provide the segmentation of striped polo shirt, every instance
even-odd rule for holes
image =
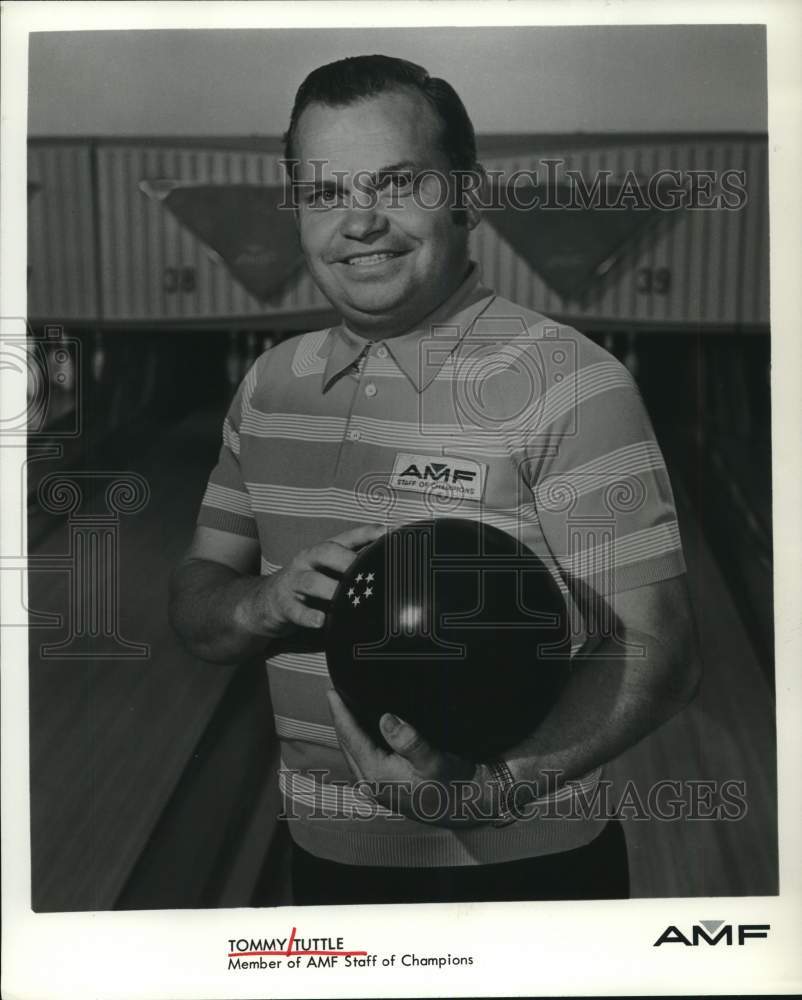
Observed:
[[[238,387],[224,422],[222,447],[201,505],[198,524],[260,540],[262,574],[275,573],[301,550],[364,523],[395,525],[442,516],[481,519],[519,538],[546,563],[567,601],[574,651],[585,641],[584,622],[571,595],[581,589],[612,601],[614,594],[682,574],[685,569],[669,478],[640,395],[627,369],[581,333],[500,297],[482,286],[475,265],[461,288],[415,330],[385,341],[366,341],[342,325],[290,338],[261,354]],[[545,804],[549,818],[523,818],[507,826],[449,829],[411,820],[378,805],[361,793],[339,748],[325,693],[331,686],[319,631],[305,630],[271,647],[267,667],[282,764],[279,777],[292,836],[301,847],[319,856],[348,864],[415,866],[485,864],[571,849],[591,841],[605,821],[570,807],[579,795],[590,801],[601,770],[559,790]],[[443,467],[458,468],[469,487],[450,493],[441,487]],[[422,477],[405,475],[413,465]]]

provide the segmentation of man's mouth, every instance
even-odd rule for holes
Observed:
[[[348,257],[343,260],[346,265],[356,267],[368,267],[380,264],[403,255],[407,251],[390,251],[386,252],[363,254],[359,254]]]

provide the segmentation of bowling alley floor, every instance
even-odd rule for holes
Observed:
[[[205,479],[218,451],[220,413],[195,413],[161,432],[149,446],[115,464],[140,473],[151,486],[150,501],[140,512],[120,520],[120,590],[122,635],[148,644],[148,658],[138,661],[47,659],[40,645],[63,637],[51,628],[31,629],[30,681],[32,832],[35,908],[44,910],[113,908],[117,904],[147,907],[147,895],[136,891],[136,874],[156,885],[165,874],[152,864],[143,867],[142,856],[178,858],[191,879],[193,858],[172,849],[154,853],[154,831],[185,830],[175,804],[212,721],[232,684],[233,669],[196,662],[180,648],[166,621],[166,588],[169,571],[189,541]],[[741,622],[726,581],[710,551],[680,480],[675,482],[690,585],[702,645],[704,674],[698,698],[687,709],[607,767],[615,797],[634,793],[645,802],[654,783],[673,780],[703,803],[700,818],[669,820],[633,818],[638,806],[621,809],[630,857],[633,897],[765,895],[778,892],[774,702],[767,676]],[[225,733],[218,755],[231,773],[250,774],[247,785],[232,780],[202,794],[218,796],[217,812],[241,810],[240,798],[257,794],[258,806],[247,818],[245,835],[236,840],[242,855],[215,890],[172,905],[248,905],[247,881],[264,861],[265,836],[274,828],[275,787],[262,732],[270,725],[266,691],[264,705],[247,707],[250,747]],[[744,782],[745,815],[737,820],[704,818],[705,796],[696,782]],[[58,574],[31,574],[30,607],[42,611],[64,611],[67,587]],[[63,552],[67,530],[55,520],[51,531],[39,531],[34,555]],[[209,857],[228,851],[235,835],[226,827],[206,849]]]
[[[672,896],[769,895],[778,891],[775,703],[767,678],[773,674],[761,661],[747,634],[726,581],[707,544],[681,479],[674,473],[673,482],[688,573],[688,581],[701,644],[703,672],[698,696],[687,708],[608,766],[607,773],[622,797],[631,781],[643,800],[657,781],[681,781],[686,803],[695,795],[699,817],[684,820],[630,819],[624,822],[631,868],[632,895],[638,897]],[[719,801],[718,793],[724,783],[742,783],[735,795],[746,803],[739,818],[704,818]],[[637,804],[627,811],[631,817],[638,812]]]

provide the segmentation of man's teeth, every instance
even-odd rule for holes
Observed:
[[[399,255],[395,253],[380,253],[370,255],[351,258],[346,261],[351,266],[364,266],[376,264],[395,257]]]

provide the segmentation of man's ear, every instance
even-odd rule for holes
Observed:
[[[467,228],[470,231],[476,228],[482,220],[482,215],[479,207],[473,204],[468,204],[465,208],[465,219]]]
[[[461,175],[459,185],[459,218],[469,231],[475,229],[482,220],[481,207],[485,204],[488,191],[488,180],[484,167],[477,162],[472,170]]]
[[[297,159],[281,159],[279,162],[284,171],[284,190],[283,205],[286,207],[288,199],[291,207],[294,221],[297,229],[299,228],[299,213],[295,183],[295,172],[299,162]]]

